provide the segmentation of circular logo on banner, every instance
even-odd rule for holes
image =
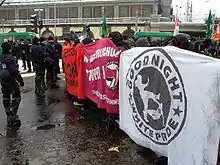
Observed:
[[[115,61],[110,61],[112,62],[108,62],[106,66],[106,70],[105,75],[106,73],[105,77],[106,75],[106,84],[107,88],[114,90],[118,87],[119,79],[119,67],[117,62]]]
[[[160,48],[156,48],[142,52],[138,57],[134,59],[130,67],[127,75],[127,79],[126,86],[129,93],[128,99],[133,113],[133,117],[136,126],[139,131],[145,136],[150,139],[157,144],[166,145],[176,138],[181,131],[185,123],[187,110],[187,100],[183,83],[182,78],[175,64],[168,54],[164,50]]]

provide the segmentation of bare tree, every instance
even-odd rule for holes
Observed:
[[[1,0],[0,6],[2,6],[6,0]]]

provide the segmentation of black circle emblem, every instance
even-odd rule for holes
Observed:
[[[133,60],[127,75],[127,82],[128,96],[129,102],[133,112],[133,118],[135,122],[136,127],[142,134],[150,139],[157,144],[165,145],[169,144],[172,140],[176,138],[181,131],[185,123],[187,110],[187,100],[184,87],[183,81],[178,69],[170,57],[167,52],[160,48],[153,48],[155,49],[146,50]]]

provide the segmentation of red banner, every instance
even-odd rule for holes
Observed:
[[[63,68],[65,75],[66,83],[67,87],[67,91],[74,96],[77,96],[78,78],[78,74],[76,66],[76,54],[74,46],[73,48],[70,44],[63,47],[62,60],[63,58]]]
[[[86,96],[94,102],[96,103],[99,108],[106,109],[108,113],[119,113],[119,64],[120,50],[113,44],[111,40],[107,38],[88,44],[83,47],[84,60],[85,74],[85,88]]]

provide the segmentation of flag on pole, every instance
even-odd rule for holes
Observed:
[[[101,35],[102,37],[106,37],[107,35],[107,21],[105,15],[102,19],[102,31]]]
[[[213,17],[211,13],[211,9],[209,12],[208,20],[207,21],[207,25],[206,38],[212,38],[213,34],[213,28],[214,22]]]
[[[217,25],[215,25],[213,39],[215,40],[219,40],[220,38],[220,23],[219,21]]]
[[[179,24],[180,22],[178,16],[176,16],[175,21],[174,34],[173,33],[174,36],[178,34],[179,34]]]

